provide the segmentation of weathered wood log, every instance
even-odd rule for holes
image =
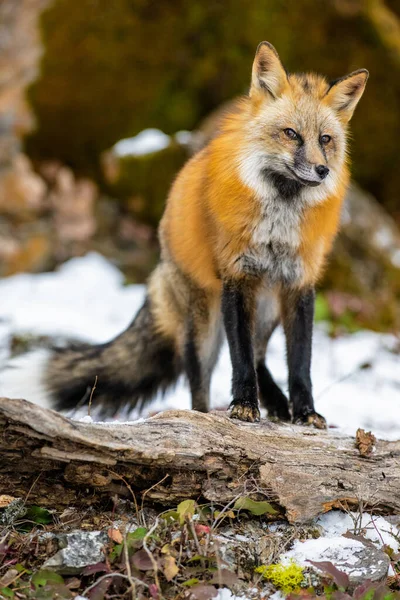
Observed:
[[[370,458],[363,458],[356,447],[354,438],[339,435],[331,431],[319,431],[303,427],[272,423],[266,420],[256,425],[230,420],[225,413],[202,414],[188,411],[170,410],[143,421],[130,424],[100,424],[77,422],[23,400],[13,400],[2,398],[0,402],[0,494],[24,497],[29,493],[29,502],[55,507],[89,504],[116,494],[128,497],[133,493],[140,499],[146,489],[145,500],[172,506],[185,498],[195,498],[224,505],[240,495],[251,493],[255,499],[266,499],[275,503],[290,522],[304,522],[335,507],[363,505],[387,513],[400,511],[400,442],[378,441]]]

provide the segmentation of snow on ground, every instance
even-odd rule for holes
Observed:
[[[317,524],[322,528],[324,537],[330,539],[334,539],[342,535],[348,531],[354,531],[355,527],[359,530],[363,530],[363,536],[374,543],[378,547],[385,545],[390,546],[396,554],[400,549],[398,529],[383,517],[364,513],[361,518],[357,513],[352,513],[348,514],[338,511],[331,511],[323,515],[317,520]]]
[[[247,600],[247,598],[233,594],[230,590],[226,588],[223,588],[218,590],[217,596],[215,596],[215,600]]]
[[[36,275],[22,274],[0,280],[0,361],[5,364],[9,356],[9,341],[12,333],[74,337],[96,343],[109,340],[126,327],[142,302],[145,288],[139,285],[124,286],[124,278],[120,271],[100,255],[92,253],[84,257],[71,259],[56,272]],[[366,331],[332,340],[327,334],[324,326],[316,326],[314,344],[313,379],[316,407],[340,432],[353,435],[359,426],[372,431],[377,437],[387,439],[400,439],[400,420],[398,409],[400,393],[400,380],[399,357],[389,351],[395,344],[394,337]],[[14,397],[23,397],[42,404],[45,391],[40,386],[40,376],[47,356],[46,351],[37,351],[11,360],[11,367],[2,372],[0,379],[0,394]],[[229,403],[231,369],[228,350],[225,344],[212,382],[212,407],[223,407]],[[282,333],[279,329],[271,340],[268,356],[268,364],[283,389],[287,389],[284,341]],[[159,397],[147,408],[148,412],[166,408],[190,409],[190,396],[186,385],[181,379],[174,390],[163,399]],[[119,420],[128,418],[127,413],[118,415]],[[367,370],[361,367],[367,363],[371,365]],[[138,418],[134,412],[129,418]]]
[[[362,537],[372,541],[377,548],[381,548],[386,545],[392,548],[395,552],[399,552],[398,529],[382,517],[365,513],[360,516],[356,513],[345,514],[339,511],[332,511],[317,519],[316,524],[320,527],[322,534],[318,539],[310,539],[303,542],[296,540],[291,550],[281,556],[281,563],[288,564],[291,560],[304,567],[310,566],[309,561],[329,561],[342,570],[349,572],[357,561],[355,553],[364,548],[364,544],[360,541],[343,537],[343,534],[349,531],[354,533],[354,531],[361,532]],[[348,567],[343,564],[347,563]]]

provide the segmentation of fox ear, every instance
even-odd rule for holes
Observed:
[[[265,91],[275,98],[279,97],[287,84],[287,76],[276,50],[270,43],[264,41],[260,43],[257,49],[252,70],[252,79],[250,91],[250,97],[257,91]]]
[[[329,103],[339,114],[340,118],[347,122],[350,120],[359,101],[364,91],[369,74],[369,72],[365,69],[361,69],[350,73],[350,74],[331,83],[326,98]]]

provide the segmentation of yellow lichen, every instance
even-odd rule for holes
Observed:
[[[303,572],[303,568],[294,562],[291,562],[287,565],[279,564],[263,565],[256,568],[255,571],[261,574],[266,579],[270,581],[279,589],[284,593],[288,594],[298,589],[303,581],[304,577]]]

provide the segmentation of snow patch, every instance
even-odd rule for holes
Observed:
[[[79,420],[79,422],[85,423],[89,423],[89,424],[93,423],[93,418],[89,415],[88,415],[81,417]]]
[[[337,536],[341,536],[348,531],[354,531],[355,521],[357,524],[357,529],[362,531],[362,535],[379,547],[386,545],[390,546],[396,553],[400,551],[400,545],[397,539],[399,536],[398,529],[383,517],[371,515],[365,512],[361,517],[355,513],[348,514],[338,511],[331,511],[323,515],[317,520],[317,524],[322,527],[324,537],[331,540]]]
[[[309,561],[330,561],[342,570],[355,576],[363,574],[362,570],[352,570],[352,566],[360,559],[354,554],[366,547],[361,541],[346,538],[342,535],[348,531],[353,532],[357,522],[357,530],[361,536],[371,540],[377,548],[381,548],[385,545],[390,546],[395,552],[399,552],[398,530],[384,518],[365,513],[360,516],[356,513],[347,514],[336,510],[323,515],[315,521],[323,533],[320,538],[307,540],[303,542],[296,540],[291,550],[280,557],[282,564],[288,564],[291,560],[304,567],[310,567]]]
[[[171,138],[160,130],[154,128],[150,128],[144,130],[134,137],[120,140],[112,147],[115,154],[121,157],[128,156],[140,156],[157,152],[166,148],[170,145]]]
[[[355,540],[349,540],[343,537],[331,538],[321,537],[317,539],[307,540],[303,542],[296,540],[292,549],[280,557],[282,564],[289,564],[291,560],[303,567],[310,567],[309,561],[320,561],[327,560],[333,562],[333,564],[345,562],[350,568],[345,568],[342,564],[340,569],[350,572],[351,566],[357,563],[358,559],[354,552],[364,549],[364,545],[360,542]]]
[[[218,594],[215,597],[216,600],[250,600],[250,598],[246,596],[238,596],[236,595],[227,588],[223,588],[218,590]]]

